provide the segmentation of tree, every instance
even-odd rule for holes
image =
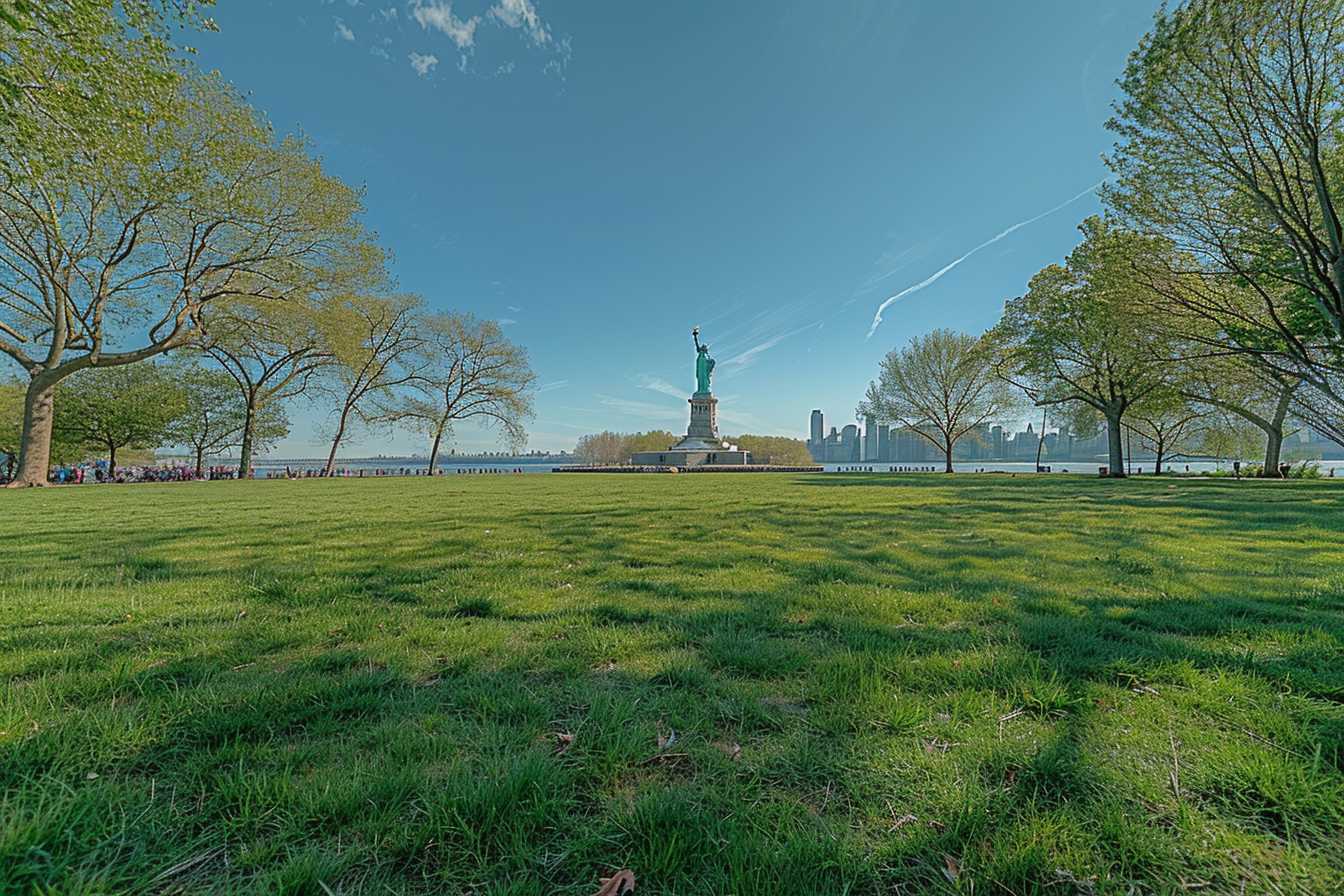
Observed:
[[[643,452],[664,451],[678,441],[678,437],[665,430],[654,430],[646,432],[638,432],[621,435],[621,456],[615,463],[626,463],[634,453]]]
[[[1203,453],[1214,458],[1220,464],[1247,459],[1260,450],[1260,433],[1257,428],[1232,414],[1213,415],[1210,423],[1201,430],[1199,445]]]
[[[47,154],[64,152],[70,145],[107,145],[151,121],[154,102],[146,97],[175,91],[178,81],[171,33],[176,27],[216,30],[214,22],[202,13],[214,0],[0,0],[0,144],[9,154],[37,164]]]
[[[597,465],[611,465],[625,463],[632,454],[627,450],[628,438],[625,434],[608,431],[598,433],[582,435],[579,439],[574,451],[576,457],[590,464]]]
[[[17,361],[29,376],[17,484],[45,484],[56,385],[81,369],[129,364],[151,358],[200,338],[200,322],[211,304],[238,298],[280,305],[294,297],[344,289],[366,272],[375,253],[356,218],[361,210],[361,194],[326,174],[298,139],[276,141],[255,114],[218,78],[192,75],[167,101],[152,93],[151,122],[116,146],[90,145],[38,167],[12,154],[0,169],[0,351]]]
[[[729,440],[743,450],[751,452],[755,463],[789,466],[810,466],[814,463],[805,441],[788,437],[745,434]]]
[[[205,325],[198,348],[211,358],[232,378],[243,406],[243,422],[238,442],[239,450],[238,479],[251,476],[253,457],[259,442],[259,428],[263,420],[283,417],[283,403],[304,394],[315,377],[325,368],[335,364],[326,329],[333,322],[325,316],[329,309],[323,304],[293,299],[282,304],[239,299],[215,305]]]
[[[204,475],[205,458],[219,455],[232,448],[240,446],[247,421],[247,405],[235,379],[225,370],[206,368],[193,363],[180,365],[174,372],[174,377],[183,390],[185,402],[183,412],[172,422],[168,435],[169,442],[189,448],[193,457],[195,477],[200,478]],[[261,408],[253,422],[252,435],[254,445],[267,445],[287,436],[290,427],[281,405],[269,404]]]
[[[988,421],[1001,415],[1009,405],[1007,391],[995,374],[992,353],[988,342],[982,337],[941,329],[913,339],[904,349],[889,352],[882,361],[878,380],[870,383],[865,400],[858,407],[857,415],[898,424],[915,432],[942,451],[945,459],[945,472],[953,473],[953,451],[957,441]]]
[[[387,396],[398,387],[406,384],[415,372],[404,364],[421,343],[416,324],[422,303],[416,296],[387,297],[353,296],[340,300],[334,310],[336,317],[329,326],[334,344],[333,386],[340,399],[335,430],[324,472],[328,477],[333,474],[338,450],[354,417],[368,423],[373,413],[367,410],[369,400]]]
[[[1344,374],[1335,374],[1330,377],[1330,389],[1302,388],[1295,394],[1292,413],[1322,436],[1344,447],[1344,380]]]
[[[1175,390],[1160,390],[1151,394],[1130,409],[1127,419],[1127,427],[1138,437],[1140,447],[1153,452],[1156,460],[1154,474],[1161,475],[1164,462],[1174,456],[1190,453],[1198,441],[1206,412],[1189,402]]]
[[[146,363],[101,369],[87,369],[68,379],[60,388],[61,410],[56,418],[55,428],[63,440],[107,451],[109,475],[116,475],[117,451],[126,448],[152,450],[166,443],[174,420],[183,412],[186,402],[182,388],[168,370],[159,365]]]
[[[1344,344],[1344,231],[1339,214],[1344,180],[1344,158],[1339,143],[1344,105],[1344,5],[1335,0],[1190,0],[1173,10],[1161,8],[1151,31],[1132,54],[1120,85],[1124,95],[1109,125],[1121,139],[1109,161],[1117,180],[1106,196],[1111,206],[1144,231],[1166,235],[1182,250],[1189,276],[1173,296],[1195,313],[1215,322],[1220,339],[1241,351],[1285,357],[1285,371],[1340,369]]]
[[[431,437],[428,471],[432,476],[443,440],[450,435],[455,424],[472,419],[500,429],[513,448],[521,447],[526,437],[524,424],[532,415],[532,391],[535,380],[525,350],[506,339],[498,323],[459,313],[427,315],[421,326],[421,340],[410,357],[414,371],[405,388],[381,405],[373,419],[413,427]]]
[[[1135,260],[1163,251],[1162,242],[1125,231],[1093,216],[1079,227],[1085,239],[1061,265],[1051,265],[1032,277],[1027,294],[1006,303],[1004,315],[992,335],[1003,349],[1000,370],[1005,378],[1022,388],[1039,407],[1077,402],[1093,408],[1107,421],[1110,477],[1125,476],[1122,428],[1126,411],[1168,383],[1171,351],[1164,336],[1144,318],[1143,285],[1134,278]]]
[[[1185,362],[1186,371],[1181,380],[1180,391],[1185,398],[1199,406],[1230,414],[1258,429],[1264,436],[1262,476],[1274,476],[1280,461],[1284,439],[1288,432],[1288,418],[1295,399],[1304,384],[1301,378],[1280,372],[1275,367],[1262,365],[1254,355],[1222,355],[1199,357]]]

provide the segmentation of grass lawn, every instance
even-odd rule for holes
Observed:
[[[634,869],[640,894],[1115,893],[1338,893],[1344,891],[1344,484],[968,476],[617,476],[587,475],[108,486],[0,494],[0,893],[277,893],[590,894],[616,868]]]

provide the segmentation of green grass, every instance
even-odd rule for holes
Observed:
[[[612,869],[632,867],[642,894],[1115,893],[1327,893],[1344,891],[1344,492],[1331,482],[1098,481],[1084,478],[587,475],[93,487],[0,495],[0,893],[287,893],[590,894]]]

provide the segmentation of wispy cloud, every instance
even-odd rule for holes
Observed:
[[[530,0],[499,0],[496,4],[490,8],[488,15],[506,27],[516,29],[523,29],[533,43],[540,46],[547,43],[551,40],[549,30],[541,20]]]
[[[640,388],[660,393],[685,402],[689,396],[689,389],[680,389],[663,379],[646,375],[640,375],[636,381]]]
[[[434,54],[423,54],[412,52],[409,55],[410,62],[412,67],[420,77],[425,77],[438,65],[439,59]]]
[[[541,394],[563,388],[568,385],[569,380],[562,379],[543,384],[535,390],[536,394]]]
[[[745,369],[755,362],[762,354],[791,337],[807,330],[815,328],[821,325],[821,320],[813,322],[772,336],[721,362],[721,366],[726,369],[725,372],[735,372]]]
[[[685,410],[668,405],[632,399],[627,399],[606,395],[597,395],[598,400],[601,405],[622,414],[633,417],[672,423],[684,423],[687,414]]]
[[[512,325],[519,322],[515,319],[506,317],[497,319],[497,323],[502,326],[507,326]]]
[[[420,0],[416,0],[409,11],[411,16],[424,30],[432,29],[437,30],[448,36],[460,48],[473,47],[476,29],[481,20],[479,16],[472,16],[464,19],[458,18],[453,14],[451,2],[433,0],[427,4]]]
[[[983,249],[1003,239],[1014,232],[1057,212],[1097,190],[1105,181],[1100,181],[1044,212],[1014,224],[955,259],[925,279],[902,290],[883,301],[876,310],[872,323],[865,339],[870,338],[883,321],[883,314],[890,305],[902,298],[925,288],[936,282],[946,274]]]
[[[335,36],[340,39],[352,43],[355,39],[355,35],[352,29],[345,24],[343,20],[338,17],[335,21]]]

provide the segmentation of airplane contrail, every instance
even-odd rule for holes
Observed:
[[[866,339],[870,338],[883,321],[882,314],[892,303],[908,295],[930,286],[947,273],[981,250],[999,241],[1019,229],[1029,225],[1059,211],[1098,189],[1105,181],[1098,182],[1063,202],[1035,216],[1012,225],[949,263],[929,277],[894,294],[881,303],[876,312]]]

